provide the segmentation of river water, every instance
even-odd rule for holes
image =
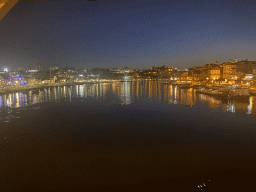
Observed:
[[[56,87],[0,95],[0,183],[1,191],[53,191],[110,190],[114,191],[155,189],[156,190],[169,188],[178,191],[188,190],[193,191],[222,191],[248,187],[254,180],[256,173],[256,153],[255,149],[256,123],[256,97],[252,96],[246,101],[217,100],[209,96],[198,94],[192,89],[184,89],[154,81],[141,81],[137,82],[125,82],[90,84]]]

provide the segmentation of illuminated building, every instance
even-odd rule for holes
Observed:
[[[255,80],[256,78],[256,64],[253,68],[253,76]]]
[[[232,70],[235,66],[235,64],[230,64],[232,63],[228,64],[224,64],[223,67],[223,79],[229,79],[231,77],[232,71]]]
[[[1,75],[0,77],[0,86],[4,85],[5,83],[4,79]]]
[[[26,76],[24,77],[31,78],[37,78],[37,73],[38,75],[39,70],[29,70],[27,71],[26,72]]]
[[[7,79],[7,84],[9,85],[24,86],[26,85],[26,81],[20,76],[16,76],[18,77],[12,77]]]
[[[117,68],[113,68],[109,70],[111,71],[109,72],[116,73],[120,73],[121,69]]]
[[[216,80],[220,78],[220,68],[216,68],[218,67],[214,68],[213,68],[209,70],[209,78],[212,80]]]

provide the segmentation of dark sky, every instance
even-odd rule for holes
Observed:
[[[39,62],[47,66],[58,66],[62,67],[73,66],[77,68],[108,67],[118,67],[145,68],[164,65],[180,68],[199,66],[217,61],[224,62],[230,59],[244,60],[242,59],[256,60],[256,0],[250,0],[156,0],[101,0],[95,1],[75,0],[53,1],[21,2],[17,3],[7,15],[0,22],[0,61],[1,67],[7,66],[14,69],[19,66],[23,67],[34,65]]]

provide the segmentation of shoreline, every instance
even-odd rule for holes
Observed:
[[[14,92],[27,91],[29,90],[40,89],[52,87],[57,87],[68,86],[77,85],[90,84],[107,83],[112,83],[116,81],[110,81],[106,82],[102,81],[104,82],[76,82],[72,83],[58,84],[43,85],[29,86],[12,87],[10,87],[6,89],[0,88],[0,95],[6,94]],[[125,81],[121,81],[119,82],[123,82]],[[131,81],[126,81],[129,82]]]
[[[7,89],[4,89],[4,90],[0,88],[0,95],[3,94],[9,93],[22,91],[26,91],[36,89],[38,89],[52,87],[59,87],[68,85],[66,84],[61,84],[59,85],[45,85],[31,86],[15,87]]]
[[[136,80],[125,80],[127,81],[121,80],[116,80],[102,81],[84,82],[63,83],[59,84],[53,84],[41,85],[29,86],[11,87],[0,88],[0,95],[16,92],[33,90],[36,89],[41,89],[53,87],[71,86],[74,85],[93,84],[106,83],[122,82],[126,82],[149,81],[160,81],[164,84],[172,85],[177,86],[181,88],[183,87],[178,86],[181,84],[176,84],[169,82],[162,82],[165,80],[144,80],[138,79]],[[209,87],[205,85],[196,85],[193,87],[194,86],[190,87],[196,89],[196,86],[200,86]],[[252,95],[256,95],[256,94],[250,94]]]

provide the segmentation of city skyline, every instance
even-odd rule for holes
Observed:
[[[153,66],[158,67],[164,65],[182,69],[216,62],[222,63],[231,59],[246,60],[256,60],[254,51],[256,44],[253,40],[255,36],[253,32],[255,28],[254,22],[256,16],[254,10],[256,3],[252,1],[202,1],[142,1],[107,1],[77,2],[53,2],[49,1],[35,2],[18,2],[0,22],[0,35],[2,40],[0,46],[0,62],[2,67],[26,67],[40,63],[48,67],[53,66],[66,67],[73,66],[77,68],[121,68],[125,67],[136,68],[149,68]]]
[[[155,68],[159,68],[163,67],[168,68],[172,68],[176,70],[184,71],[188,71],[190,69],[196,68],[200,67],[199,68],[205,67],[205,66],[210,64],[225,65],[227,64],[228,65],[232,63],[248,62],[252,62],[255,63],[256,61],[251,61],[247,59],[242,60],[238,60],[237,58],[233,59],[230,59],[226,61],[221,62],[217,61],[209,63],[205,63],[199,66],[199,65],[190,66],[190,67],[178,68],[173,66],[168,65],[154,66],[146,66],[143,68],[133,68],[125,66],[119,67],[114,67],[110,68],[106,67],[95,67],[95,66],[91,68],[75,67],[70,65],[68,66],[56,66],[58,65],[47,66],[43,64],[38,62],[35,64],[33,65],[32,63],[31,65],[26,67],[16,66],[16,68],[11,68],[11,67],[6,65],[0,67],[0,71],[5,72],[23,71],[32,70],[32,71],[37,70],[51,70],[68,69],[72,69],[72,68],[76,70],[85,69],[85,70],[98,69],[110,69],[108,70],[117,69],[123,70],[126,69],[131,69],[139,71],[144,70],[149,70]]]

